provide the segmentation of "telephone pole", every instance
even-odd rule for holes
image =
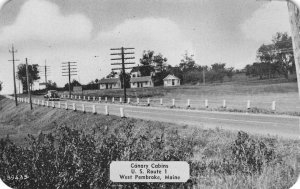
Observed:
[[[297,79],[298,89],[299,99],[300,97],[300,32],[300,11],[299,13],[300,7],[300,2],[297,0],[259,0],[262,1],[286,1],[288,9],[291,28],[292,37],[293,47],[294,58],[295,62]]]
[[[28,65],[27,58],[25,59],[26,63],[26,70],[27,84],[28,95],[29,97],[30,107],[31,111],[33,109],[32,105],[31,94],[30,83],[29,79],[30,75],[29,74]]]
[[[126,68],[125,65],[128,64],[136,64],[133,62],[125,62],[125,60],[131,59],[135,59],[135,57],[124,57],[129,54],[134,54],[134,52],[125,52],[125,50],[134,50],[134,48],[126,48],[123,47],[119,48],[113,48],[109,50],[116,51],[122,51],[119,53],[113,53],[110,55],[117,55],[122,57],[120,58],[114,58],[110,60],[121,60],[121,62],[111,63],[111,65],[121,65],[121,68],[114,68],[111,70],[122,70],[122,80],[124,92],[124,103],[126,103],[127,99],[126,89],[126,85],[125,80],[126,74],[125,70],[128,69],[132,69],[132,67]]]
[[[299,8],[293,3],[288,1],[287,4],[289,13],[291,29],[293,45],[294,57],[296,69],[297,80],[298,86],[298,90],[299,96],[300,98],[300,33],[299,35],[300,29],[300,21]]]
[[[50,66],[47,66],[46,61],[45,59],[45,65],[43,66],[41,66],[40,72],[42,77],[43,75],[45,79],[44,82],[46,86],[47,89],[48,82],[47,77],[49,76],[50,72]]]
[[[62,76],[68,76],[69,82],[69,99],[71,96],[71,76],[77,75],[77,67],[76,63],[78,62],[63,62],[62,65]]]
[[[18,105],[16,91],[16,83],[15,68],[15,61],[19,61],[20,60],[15,60],[15,52],[16,54],[17,50],[15,50],[13,45],[12,44],[12,49],[8,51],[12,54],[12,60],[8,60],[13,62],[13,75],[14,89],[14,93],[16,107]]]
[[[205,68],[203,68],[203,85],[205,85]]]

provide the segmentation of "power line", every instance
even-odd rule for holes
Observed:
[[[33,109],[32,105],[31,92],[30,86],[29,75],[28,65],[27,58],[25,59],[26,65],[26,71],[27,85],[27,89],[29,97],[30,109],[32,110]]]
[[[71,76],[77,75],[77,62],[63,62],[62,65],[62,76],[68,76],[69,82],[69,99],[71,96]]]
[[[132,67],[129,68],[128,66],[126,69],[125,65],[128,64],[136,64],[133,62],[124,62],[127,60],[131,60],[136,58],[134,57],[125,57],[125,55],[132,54],[134,54],[134,52],[124,52],[127,50],[133,50],[136,48],[126,48],[123,47],[119,48],[112,48],[109,50],[116,51],[122,51],[119,53],[111,53],[112,56],[118,55],[116,56],[121,56],[121,58],[112,58],[111,60],[115,61],[116,60],[121,60],[121,62],[115,62],[110,64],[113,65],[121,65],[121,68],[114,68],[111,70],[122,70],[122,80],[124,92],[124,102],[128,101],[127,100],[126,89],[125,79],[126,75],[125,70],[128,69],[132,69]]]
[[[48,81],[47,78],[50,74],[50,66],[47,66],[46,61],[45,59],[45,65],[40,67],[42,68],[38,71],[41,73],[41,76],[44,76],[45,79],[44,82],[46,86],[47,89],[47,85]]]

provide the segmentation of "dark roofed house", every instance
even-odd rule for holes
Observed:
[[[153,81],[151,76],[145,76],[143,77],[131,77],[130,82],[131,89],[132,88],[137,88],[148,87],[152,87],[154,86]]]
[[[106,79],[102,79],[99,81],[100,89],[120,89],[121,87],[121,83],[120,78],[104,78]]]

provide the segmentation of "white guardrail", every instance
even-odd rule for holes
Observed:
[[[202,100],[194,100],[188,99],[184,100],[180,99],[174,99],[152,98],[127,98],[126,102],[123,101],[122,97],[111,97],[109,100],[107,96],[101,97],[91,96],[63,95],[60,97],[74,100],[85,101],[92,101],[97,102],[114,103],[138,105],[150,106],[168,106],[172,107],[195,108],[200,107],[204,108],[208,108],[212,107],[211,104],[218,108],[234,108],[235,103],[237,103],[236,101],[231,101],[231,103],[228,103],[228,101],[224,99],[222,100],[210,100],[206,99]],[[247,100],[243,102],[239,102],[238,105],[240,107],[235,109],[243,109],[248,110],[255,107],[257,108],[261,108],[262,107],[253,106],[254,103],[250,100]],[[276,101],[273,101],[269,102],[264,102],[256,103],[261,106],[264,105],[263,109],[268,109],[272,111],[276,111]],[[244,107],[243,105],[244,102]]]
[[[113,97],[109,100],[107,96],[106,97],[86,96],[71,95],[71,96],[62,94],[60,98],[65,99],[63,98],[75,100],[79,102],[82,101],[88,101],[98,103],[103,103],[101,102],[110,103],[129,104],[133,105],[152,106],[165,106],[176,107],[193,108],[201,106],[201,107],[206,108],[213,107],[209,104],[213,104],[219,108],[224,108],[224,109],[228,108],[228,104],[226,100],[217,100],[213,101],[213,100],[209,101],[208,99],[200,100],[193,100],[189,99],[183,100],[176,99],[150,98],[127,98],[127,102],[123,102],[123,99],[120,97]],[[91,112],[95,114],[97,113],[96,105],[92,104],[89,106],[85,104],[81,103],[72,103],[57,101],[51,101],[33,98],[31,103],[41,106],[70,110],[71,108],[74,112],[78,110],[83,112],[83,113],[87,112],[87,109],[91,109],[90,113]],[[252,108],[252,102],[249,100],[244,101],[244,106],[240,102],[240,109],[248,110]],[[268,103],[265,102],[264,104],[268,105],[268,109],[272,111],[276,111],[276,100]],[[23,97],[17,97],[18,102],[22,102],[29,103],[29,98]],[[106,104],[104,111],[105,115],[109,115],[109,108]],[[125,118],[124,108],[120,108],[120,116]],[[8,95],[4,97],[14,100],[14,97]],[[258,104],[263,104],[262,102]]]

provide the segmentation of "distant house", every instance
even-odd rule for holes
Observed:
[[[140,77],[141,75],[140,68],[138,65],[137,67],[133,67],[130,73],[131,77]]]
[[[139,88],[148,87],[152,87],[154,86],[153,81],[151,77],[152,76],[146,76],[142,77],[131,77],[130,82],[131,89],[132,88]]]
[[[180,84],[180,79],[177,77],[173,75],[171,75],[169,74],[168,76],[163,79],[164,83],[164,86],[179,86]]]
[[[120,89],[121,87],[121,83],[120,78],[104,78],[106,79],[102,79],[99,81],[100,89]]]

